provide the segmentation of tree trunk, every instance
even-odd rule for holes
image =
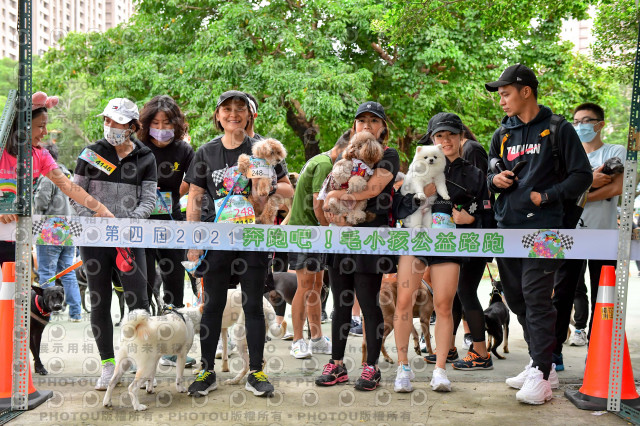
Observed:
[[[412,157],[412,144],[414,140],[413,129],[411,128],[407,128],[405,134],[401,137],[397,139],[398,150],[406,155],[409,161],[402,160],[402,156],[401,155],[400,172],[406,173],[408,169],[409,164]]]
[[[304,147],[305,157],[305,161],[320,153],[319,144],[318,140],[316,139],[319,132],[317,126],[311,121],[307,120],[306,115],[302,110],[300,103],[296,100],[284,102],[287,109],[286,118],[287,122],[292,129],[301,140]]]

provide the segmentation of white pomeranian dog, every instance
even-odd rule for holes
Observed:
[[[424,193],[424,187],[429,184],[434,183],[438,194],[445,200],[449,200],[449,196],[446,185],[446,179],[444,173],[446,165],[446,158],[440,145],[429,145],[425,146],[418,146],[413,160],[406,175],[400,191],[403,195],[414,193],[414,199],[417,203],[422,204],[420,208],[403,220],[404,226],[410,228],[420,227],[425,228],[430,228],[432,224],[431,206],[438,196],[436,194],[428,198]]]

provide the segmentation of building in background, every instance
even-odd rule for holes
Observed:
[[[579,53],[583,54],[587,56],[591,56],[591,45],[595,42],[595,38],[593,35],[593,18],[595,15],[595,9],[592,5],[587,12],[590,18],[585,20],[579,20],[573,19],[564,21],[560,36],[562,40],[571,41],[574,45],[574,50]]]
[[[82,32],[102,32],[119,24],[129,19],[133,12],[133,0],[33,0],[32,7],[32,51],[34,55],[40,55],[51,47],[56,45],[57,41],[71,31]],[[0,57],[7,57],[14,60],[18,60],[18,41],[17,30],[18,0],[0,0]]]

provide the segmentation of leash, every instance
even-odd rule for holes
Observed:
[[[163,196],[159,189],[157,187],[156,192],[157,190],[157,195],[161,202],[163,206],[167,211],[172,221],[175,221],[168,206],[165,201]]]
[[[422,280],[422,282],[426,287],[430,294],[433,296],[433,290],[431,286],[424,280]]]
[[[497,285],[496,287],[496,282],[497,282],[493,277],[490,270],[489,265],[489,263],[486,263],[486,268],[489,274],[491,282],[493,289],[498,290]]]
[[[243,175],[239,174],[233,181],[232,188],[228,192],[220,206],[219,210],[217,211],[216,216],[214,220],[214,224],[218,222],[221,214],[228,201],[233,194],[233,190],[235,186],[239,179]],[[194,267],[187,269],[185,266],[185,270],[190,273],[195,272],[203,260],[206,256],[209,250],[207,248],[199,258]]]

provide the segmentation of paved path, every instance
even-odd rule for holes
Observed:
[[[564,347],[565,371],[560,373],[561,388],[554,392],[554,399],[543,406],[536,407],[520,404],[515,399],[515,391],[505,385],[504,378],[519,374],[528,360],[521,327],[513,314],[511,319],[510,352],[505,360],[494,360],[495,369],[488,371],[463,372],[447,369],[453,384],[453,392],[446,394],[432,392],[428,386],[432,369],[416,354],[411,354],[411,362],[417,375],[413,394],[397,394],[393,392],[396,365],[381,361],[383,384],[374,392],[357,392],[351,386],[359,374],[361,338],[350,337],[345,360],[350,372],[349,384],[319,390],[312,381],[330,355],[315,356],[308,360],[296,360],[289,355],[290,342],[273,340],[266,344],[267,372],[277,391],[273,399],[256,398],[240,385],[232,386],[221,385],[209,397],[195,400],[174,390],[174,368],[159,366],[159,383],[155,396],[140,392],[141,403],[149,405],[149,410],[142,413],[132,412],[125,387],[119,386],[114,393],[114,409],[107,409],[102,406],[103,393],[94,391],[93,387],[99,374],[99,359],[88,321],[69,323],[64,313],[45,330],[42,359],[51,374],[45,377],[35,375],[33,379],[37,389],[55,391],[54,398],[36,409],[22,414],[9,424],[15,425],[48,424],[138,424],[142,425],[234,424],[397,424],[408,425],[431,424],[509,424],[548,425],[597,423],[602,424],[625,424],[623,420],[610,413],[595,414],[577,409],[562,395],[565,388],[582,382],[586,347]],[[627,333],[635,377],[640,379],[640,279],[634,265],[630,282]],[[486,278],[481,284],[479,294],[484,307],[489,300],[490,284]],[[218,373],[219,382],[231,377],[239,360],[236,354],[230,361],[231,373]],[[386,343],[389,354],[396,357],[392,334]],[[190,355],[198,357],[200,343],[196,341]],[[117,300],[114,296],[113,317],[118,317]],[[330,335],[330,323],[322,325],[324,332]],[[460,349],[462,334],[460,330],[457,343]],[[125,375],[125,385],[131,380],[132,375]],[[119,328],[115,328],[115,340],[119,338]],[[184,291],[191,298],[191,289]],[[186,377],[193,377],[187,369]]]

